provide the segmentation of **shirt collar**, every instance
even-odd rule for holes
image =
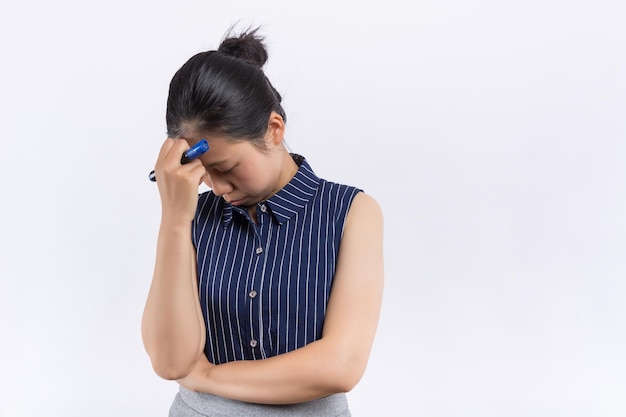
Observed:
[[[297,154],[291,154],[295,162],[299,165],[299,169],[291,180],[280,190],[266,201],[258,204],[265,204],[276,221],[281,225],[293,217],[305,207],[313,198],[320,183],[320,179],[314,172],[304,157]],[[225,225],[232,222],[233,210],[245,215],[245,208],[234,207],[230,204],[224,201],[224,208],[222,212],[222,220]]]

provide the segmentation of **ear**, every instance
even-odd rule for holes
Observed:
[[[283,141],[285,129],[285,124],[283,118],[276,111],[272,111],[269,118],[267,131],[264,139],[267,147],[272,148],[280,147]]]

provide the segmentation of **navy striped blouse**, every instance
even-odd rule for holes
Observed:
[[[320,338],[327,304],[333,280],[339,246],[347,213],[355,195],[361,190],[354,187],[334,183],[318,178],[304,158],[294,154],[294,159],[301,168],[285,187],[266,201],[257,204],[257,225],[251,221],[247,209],[233,206],[210,191],[201,194],[193,227],[192,236],[197,252],[200,303],[203,311],[207,334],[205,352],[210,362],[218,364],[236,360],[261,359],[292,351]]]

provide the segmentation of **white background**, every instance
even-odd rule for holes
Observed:
[[[379,330],[367,373],[349,397],[354,416],[626,416],[626,186],[626,3],[622,1],[406,1],[362,2],[318,1],[308,4],[292,1],[4,1],[0,7],[0,200],[0,416],[165,416],[177,386],[154,375],[140,340],[140,319],[151,277],[160,209],[157,188],[146,179],[165,135],[165,103],[170,77],[193,53],[215,48],[230,24],[263,25],[271,57],[265,70],[283,97],[288,118],[287,139],[292,150],[305,155],[321,177],[362,187],[380,202],[386,218],[386,292]]]

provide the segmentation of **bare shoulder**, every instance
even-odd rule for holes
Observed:
[[[342,239],[343,244],[361,252],[365,254],[364,247],[368,246],[372,249],[381,245],[383,237],[383,215],[382,210],[378,202],[371,196],[363,192],[359,192],[354,198],[346,219]]]
[[[349,211],[347,221],[347,226],[356,223],[361,227],[363,223],[367,223],[374,227],[382,227],[383,223],[383,215],[382,210],[378,202],[370,195],[363,192],[359,192],[355,196]]]

